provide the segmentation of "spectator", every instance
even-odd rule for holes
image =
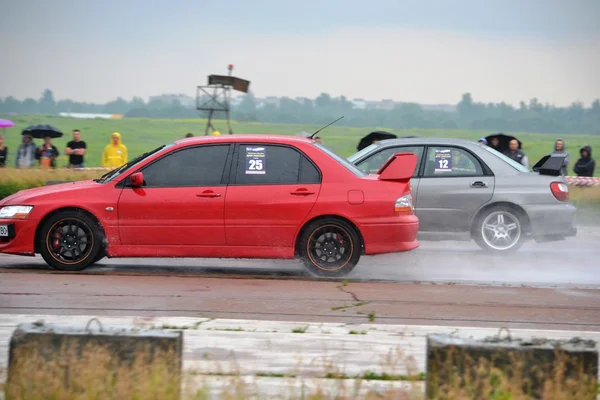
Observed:
[[[47,136],[44,139],[44,144],[40,146],[37,150],[35,154],[35,159],[39,160],[40,167],[45,168],[56,168],[56,159],[59,155],[58,148],[51,143],[51,137]]]
[[[593,177],[595,168],[595,162],[592,156],[592,150],[590,146],[584,146],[580,151],[581,158],[579,158],[574,166],[574,171],[578,176],[587,177]]]
[[[479,144],[483,145],[487,145],[488,143],[486,139],[487,138],[481,137],[478,141]]]
[[[518,142],[516,139],[512,139],[509,143],[509,149],[503,154],[515,161],[523,165],[524,167],[529,168],[528,161],[527,157],[524,152],[518,149]]]
[[[103,167],[115,168],[121,166],[127,162],[128,155],[126,146],[122,144],[121,140],[121,136],[118,132],[114,132],[111,136],[111,142],[105,147],[102,158],[102,163]]]
[[[17,150],[15,162],[17,168],[28,168],[33,166],[35,161],[36,147],[34,142],[32,136],[28,135],[23,135],[22,142],[19,146]]]
[[[73,140],[68,142],[65,150],[65,154],[69,156],[69,168],[84,168],[84,156],[86,153],[86,142],[81,139],[80,130],[76,129],[72,131]]]
[[[500,151],[499,148],[500,141],[498,137],[494,136],[496,137],[492,137],[490,141],[490,147],[494,149],[495,150]]]
[[[0,168],[4,168],[6,165],[7,158],[8,154],[8,149],[9,148],[4,145],[4,136],[0,134]]]
[[[566,176],[568,173],[568,165],[570,161],[570,153],[566,151],[566,149],[565,144],[563,139],[560,138],[556,140],[554,150],[551,154],[561,154],[566,155],[566,157],[563,162],[563,166],[561,168],[561,174]]]
[[[187,133],[185,137],[185,138],[189,138],[195,136],[191,133]]]

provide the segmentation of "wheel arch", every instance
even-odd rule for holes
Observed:
[[[326,214],[314,217],[304,223],[300,230],[297,232],[294,248],[294,254],[296,257],[299,256],[299,248],[300,240],[303,234],[309,225],[314,222],[319,220],[326,219],[337,219],[342,221],[350,225],[356,232],[360,240],[361,250],[361,254],[364,254],[364,239],[362,234],[360,230],[356,224],[351,220],[346,217],[340,215],[334,214]]]
[[[531,221],[526,211],[520,206],[514,203],[509,202],[505,201],[500,201],[492,203],[486,205],[477,211],[473,217],[471,223],[470,234],[473,239],[476,229],[477,229],[476,225],[483,214],[488,211],[493,209],[502,208],[507,208],[512,211],[516,213],[518,217],[522,219],[523,225],[523,229],[524,233],[528,235],[531,234],[532,229],[531,225]]]
[[[70,211],[81,212],[95,221],[105,237],[106,237],[106,233],[104,227],[98,218],[94,214],[89,211],[79,207],[74,207],[63,207],[55,209],[47,213],[40,221],[36,228],[34,238],[34,252],[39,254],[40,250],[40,241],[42,228],[49,219],[53,216],[62,212]],[[104,240],[102,245],[105,252],[107,245],[106,240]]]

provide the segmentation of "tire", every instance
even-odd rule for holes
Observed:
[[[474,240],[485,251],[498,254],[506,254],[515,253],[523,245],[525,238],[525,221],[520,215],[510,208],[504,207],[495,207],[482,213],[478,218],[474,226]]]
[[[94,259],[91,265],[95,264],[104,258],[105,258],[106,254],[106,250],[102,247]]]
[[[97,261],[102,253],[104,238],[104,234],[98,223],[82,211],[69,210],[57,213],[49,218],[41,229],[40,241],[40,252],[43,258],[51,268],[63,271],[79,271],[83,270]]]
[[[326,218],[312,222],[306,226],[300,237],[299,244],[299,255],[304,264],[307,271],[310,275],[318,277],[339,277],[344,276],[354,269],[360,259],[362,249],[360,237],[356,229],[346,222],[335,218]]]

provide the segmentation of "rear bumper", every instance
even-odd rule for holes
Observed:
[[[358,225],[364,240],[364,254],[369,255],[409,251],[419,247],[419,243],[417,237],[419,226],[418,218],[414,215],[405,215],[407,216],[396,217],[393,222],[387,223],[367,223]]]
[[[524,206],[531,223],[531,234],[533,238],[550,238],[555,237],[559,240],[566,237],[576,236],[577,232],[576,224],[577,208],[571,204],[565,203],[560,204]]]
[[[0,253],[19,255],[34,255],[34,240],[36,227],[39,221],[27,219],[28,220],[20,220],[0,219],[0,225],[9,225],[9,237],[0,237]]]

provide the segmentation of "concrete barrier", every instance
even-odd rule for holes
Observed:
[[[551,398],[543,391],[554,390],[570,390],[577,391],[576,399],[584,400],[596,398],[598,367],[598,352],[594,341],[577,339],[565,340],[533,339],[526,341],[509,337],[502,339],[498,336],[477,340],[457,337],[449,335],[428,335],[426,355],[426,395],[428,399],[440,398],[439,396],[463,391],[469,393],[469,398],[486,398],[491,385],[503,381],[515,389],[521,389],[533,398]]]
[[[50,325],[40,322],[18,325],[11,338],[9,348],[8,374],[5,391],[6,399],[53,398],[149,398],[176,399],[180,397],[183,339],[182,332],[122,327],[104,328],[97,319],[91,319],[85,328],[69,325]],[[90,322],[98,321],[99,329],[91,329]]]

